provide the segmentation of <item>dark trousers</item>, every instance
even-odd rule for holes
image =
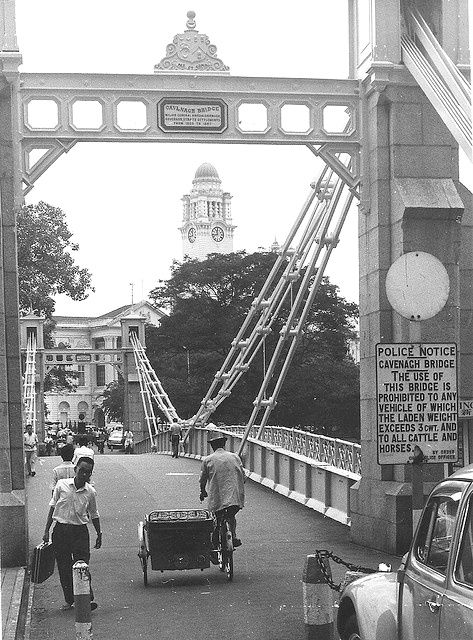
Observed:
[[[90,556],[90,549],[89,534],[87,525],[69,525],[56,522],[52,534],[52,539],[60,580],[61,586],[63,590],[65,600],[69,605],[74,603],[72,567],[74,563],[81,560],[89,564]],[[93,600],[93,593],[91,587],[91,600]]]
[[[172,450],[172,457],[176,457],[176,459],[179,455],[179,450],[180,436],[178,435],[173,435],[171,436]]]
[[[231,505],[231,506],[215,512],[216,522],[216,526],[212,534],[212,544],[215,549],[218,545],[218,533],[222,518],[226,515],[229,522],[233,538],[237,537],[236,536],[236,514],[240,509],[240,507],[236,505]]]

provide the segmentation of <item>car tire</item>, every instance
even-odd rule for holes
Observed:
[[[341,640],[362,640],[360,634],[356,616],[353,612],[348,619],[341,635]]]

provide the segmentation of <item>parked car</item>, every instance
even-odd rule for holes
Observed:
[[[112,450],[116,448],[123,449],[124,445],[124,433],[123,429],[114,429],[109,435],[107,441],[108,450]]]
[[[341,594],[337,619],[337,626],[342,640],[471,640],[473,636],[473,465],[469,465],[438,483],[429,497],[425,506],[409,551],[404,557],[397,573],[376,573],[356,580],[347,586]]]
[[[109,435],[112,431],[116,430],[119,430],[124,428],[123,424],[118,422],[110,422],[105,425],[105,428]]]

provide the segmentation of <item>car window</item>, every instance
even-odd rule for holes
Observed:
[[[473,588],[473,498],[470,497],[467,517],[463,531],[460,552],[457,561],[457,565],[455,569],[455,579],[459,582],[463,583]]]
[[[452,482],[451,488],[440,495],[435,495],[430,498],[423,515],[415,546],[415,555],[420,562],[440,573],[445,575],[452,541],[458,508],[464,487],[455,486]]]

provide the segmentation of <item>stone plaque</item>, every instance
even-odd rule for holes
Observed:
[[[92,358],[91,354],[89,353],[87,354],[76,354],[76,361],[79,362],[91,362]]]
[[[377,417],[378,464],[407,464],[421,453],[425,463],[452,463],[458,459],[458,431],[457,354],[456,343],[429,344],[425,343],[389,344],[376,344]]]
[[[223,100],[217,99],[210,99],[164,98],[157,104],[158,114],[158,127],[165,132],[193,132],[197,131],[201,132],[218,133],[225,131],[228,125],[228,109],[226,104]]]

